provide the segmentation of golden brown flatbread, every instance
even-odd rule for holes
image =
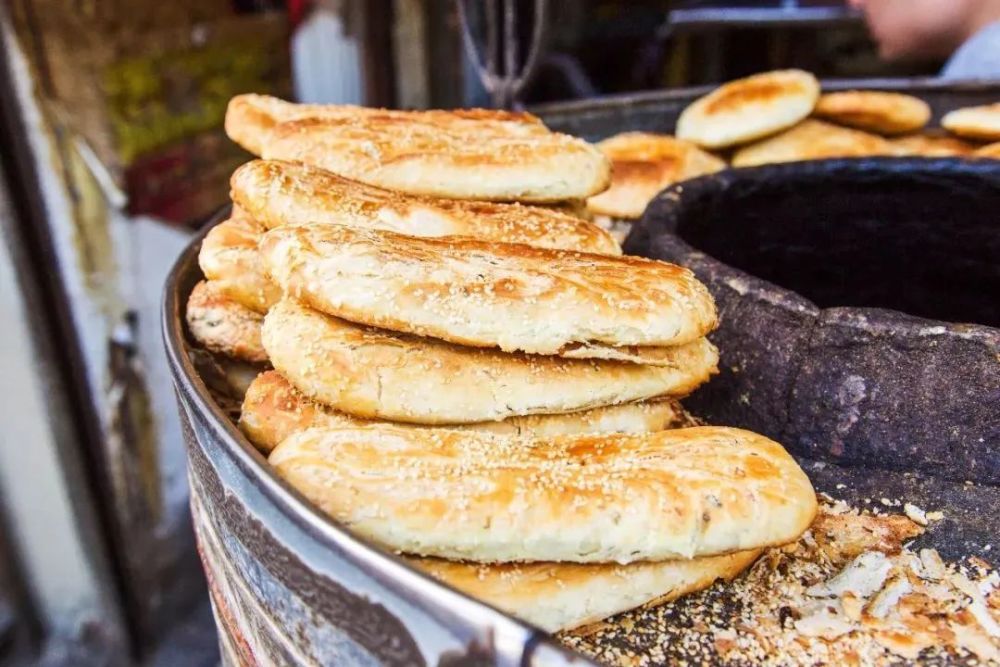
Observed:
[[[326,513],[360,535],[401,553],[480,562],[560,561],[590,563],[653,561],[718,555],[795,541],[807,528],[818,510],[815,494],[807,477],[782,446],[760,435],[734,428],[696,427],[638,435],[579,435],[534,439],[439,429],[399,429],[372,427],[304,431],[285,439],[268,457],[276,472]]]
[[[813,75],[801,70],[790,69],[768,72],[729,82],[697,100],[684,110],[678,120],[676,131],[677,137],[711,149],[723,148],[755,140],[791,127],[803,120],[813,111],[820,94],[820,85]]]
[[[747,167],[765,164],[835,158],[864,157],[894,154],[893,146],[885,139],[876,135],[835,125],[814,119],[809,119],[792,128],[772,137],[739,149],[732,157],[733,167]]]
[[[956,157],[967,156],[973,153],[976,149],[975,145],[958,138],[939,133],[929,132],[923,132],[892,139],[891,144],[897,155],[927,157]]]
[[[441,199],[402,194],[349,180],[326,170],[301,164],[272,160],[255,160],[238,168],[231,179],[231,197],[257,221],[269,228],[320,222],[329,222],[373,229],[384,229],[408,235],[433,237],[454,235],[474,237],[487,240],[610,254],[621,254],[620,247],[611,236],[591,222],[543,207],[501,203]]]
[[[337,428],[347,426],[387,425],[405,427],[403,423],[354,417],[307,398],[275,370],[258,374],[246,390],[240,418],[240,427],[249,440],[263,452],[269,452],[289,435],[312,428]],[[641,402],[602,407],[562,414],[520,416],[498,421],[446,426],[458,430],[466,429],[503,435],[543,437],[587,433],[642,433],[694,425],[694,421],[674,398],[660,398]]]
[[[258,244],[266,229],[256,222],[237,206],[229,218],[212,228],[203,240],[198,259],[200,267],[206,278],[211,280],[217,290],[237,303],[260,313],[266,313],[269,308],[281,298],[281,291],[265,274],[257,249]]]
[[[899,93],[863,90],[851,90],[824,94],[820,97],[814,113],[820,117],[839,124],[885,135],[894,135],[917,131],[926,126],[931,116],[931,110],[928,104],[919,98]]]
[[[995,159],[1000,159],[1000,141],[980,147],[975,151],[974,156],[978,158]]]
[[[647,205],[662,189],[676,182],[715,172],[725,168],[726,164],[723,160],[701,149],[695,144],[667,135],[639,132],[626,132],[601,141],[596,145],[612,162],[612,182],[609,189],[586,200],[588,208],[593,214],[628,219],[639,219]]]
[[[459,346],[433,339],[365,327],[331,317],[291,301],[281,301],[266,316],[262,333],[263,343],[274,367],[303,394],[330,407],[359,417],[401,422],[444,425],[504,420],[514,416],[568,413],[669,395],[685,396],[715,373],[719,353],[705,338],[674,348],[670,365],[650,366],[631,363],[503,353],[498,350]]]
[[[549,632],[571,629],[592,623],[621,612],[641,606],[665,603],[706,588],[719,580],[730,581],[748,568],[760,554],[762,550],[749,550],[721,556],[624,565],[608,564],[546,563],[492,564],[463,563],[430,558],[406,558],[410,564],[451,586]]]
[[[268,358],[261,342],[261,326],[263,319],[260,314],[243,306],[224,295],[211,281],[201,281],[192,290],[186,306],[186,320],[189,331],[193,338],[210,351],[248,362],[266,362]]]
[[[942,126],[949,131],[961,137],[973,140],[989,142],[1000,141],[1000,102],[995,104],[971,107],[951,111],[942,118]]]
[[[476,347],[498,347],[504,351],[606,358],[619,349],[626,360],[642,357],[643,348],[679,345],[696,340],[715,328],[716,312],[711,295],[689,270],[668,263],[636,257],[616,257],[505,244],[492,244],[465,238],[418,238],[382,231],[318,224],[269,230],[259,246],[267,271],[284,292],[325,313],[360,323]],[[666,363],[657,349],[648,363]]]

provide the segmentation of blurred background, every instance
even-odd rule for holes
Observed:
[[[13,0],[0,6],[0,307],[6,326],[0,351],[0,496],[0,664],[216,665],[214,630],[189,520],[182,436],[160,339],[158,314],[162,283],[172,262],[202,222],[227,200],[229,173],[248,157],[224,137],[221,126],[226,103],[237,92],[263,92],[303,101],[410,108],[488,106],[498,101],[522,105],[713,83],[768,69],[799,66],[825,78],[919,76],[936,74],[944,59],[938,54],[907,63],[882,61],[859,12],[837,1],[713,2],[650,0],[519,3],[514,44],[524,54],[532,48],[540,5],[547,6],[534,75],[515,97],[501,100],[483,85],[477,63],[466,52],[458,6],[451,0]],[[486,42],[486,26],[499,10],[490,0],[464,3],[471,41]]]

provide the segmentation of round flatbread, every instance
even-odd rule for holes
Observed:
[[[1000,141],[1000,102],[995,104],[964,108],[952,111],[945,115],[942,120],[942,126],[952,133],[968,139],[991,142]]]
[[[820,94],[820,85],[816,78],[808,72],[793,69],[768,72],[730,82],[697,100],[685,109],[678,120],[676,136],[707,148],[723,148],[755,140],[793,126],[812,113]]]
[[[885,139],[877,135],[842,127],[814,119],[808,119],[791,129],[740,149],[733,156],[732,163],[734,167],[747,167],[773,163],[852,157],[864,157],[895,154],[892,145]]]
[[[267,362],[268,358],[261,341],[261,330],[263,316],[229,298],[212,281],[201,281],[193,288],[188,300],[185,313],[188,330],[193,338],[210,351],[243,361],[254,362]]]
[[[993,159],[1000,160],[1000,142],[989,144],[980,148],[975,151],[974,156],[978,158]]]
[[[676,182],[719,171],[727,167],[725,162],[694,144],[668,135],[639,132],[627,132],[608,138],[596,145],[612,161],[612,182],[609,189],[587,200],[587,207],[592,214],[608,216],[621,219],[636,219],[641,216],[649,202],[664,188]]]
[[[908,95],[889,92],[852,90],[824,94],[820,98],[814,112],[816,116],[844,125],[881,134],[892,135],[916,131],[925,127],[931,116],[931,110],[928,104],[921,99]]]
[[[281,298],[281,291],[265,274],[259,258],[257,246],[266,229],[245,214],[239,207],[235,206],[230,218],[213,227],[203,240],[198,258],[199,265],[204,274],[221,293],[240,304],[257,312],[264,313]]]

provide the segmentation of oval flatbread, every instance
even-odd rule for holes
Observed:
[[[626,132],[601,141],[596,145],[612,162],[612,182],[609,189],[588,199],[587,206],[591,213],[625,219],[639,219],[649,202],[664,188],[676,182],[715,172],[725,168],[726,164],[723,160],[701,149],[695,144],[667,135],[638,132]]]
[[[567,413],[670,395],[683,397],[715,373],[719,352],[705,338],[674,348],[670,366],[649,366],[622,362],[566,359],[559,357],[510,354],[493,349],[478,349],[361,326],[331,317],[291,301],[281,301],[265,317],[262,338],[273,366],[302,393],[320,403],[358,417],[411,423],[456,424],[503,420],[513,416]]]
[[[307,398],[275,370],[258,374],[246,390],[239,423],[241,429],[250,441],[263,452],[269,452],[289,435],[312,428],[337,428],[347,426],[390,425],[407,427],[404,423],[362,419],[349,415]],[[447,426],[456,429],[467,429],[503,435],[545,437],[559,435],[590,433],[644,433],[696,424],[674,398],[660,398],[641,402],[595,408],[572,413],[519,416],[497,421]]]
[[[876,91],[852,90],[824,94],[820,97],[815,110],[815,115],[839,124],[881,134],[892,135],[918,131],[926,126],[931,116],[931,110],[928,104],[919,98],[899,93]]]
[[[230,218],[220,223],[210,230],[203,240],[198,258],[199,265],[204,274],[221,293],[240,304],[260,313],[264,313],[281,298],[280,289],[267,277],[261,264],[257,246],[266,229],[246,215],[239,207],[235,207]]]
[[[976,158],[996,159],[1000,159],[1000,142],[986,145],[976,150],[974,154]]]
[[[318,224],[274,229],[266,234],[259,247],[268,272],[284,292],[323,312],[364,324],[445,340],[457,344],[539,354],[569,353],[575,356],[604,358],[617,348],[625,348],[623,358],[633,358],[645,347],[671,346],[692,342],[712,330],[717,322],[714,302],[708,291],[689,270],[668,263],[635,257],[616,257],[504,244],[492,244],[465,238],[419,238],[382,231]]]
[[[676,134],[678,138],[690,141],[707,148],[722,148],[748,142],[789,128],[808,116],[813,111],[820,94],[820,85],[813,75],[805,71],[792,69],[768,72],[726,83],[693,103],[683,111],[677,122]]]
[[[925,132],[891,139],[891,145],[897,154],[905,156],[936,157],[958,157],[971,155],[976,149],[975,145],[958,138],[937,133]]]
[[[707,588],[717,581],[729,581],[749,567],[760,554],[761,550],[749,550],[721,556],[624,565],[611,564],[540,563],[492,564],[463,563],[430,558],[407,558],[407,562],[438,580],[549,632],[556,632],[586,625],[639,606],[665,603]]]
[[[188,330],[194,339],[210,351],[244,361],[255,362],[266,362],[268,358],[261,341],[261,327],[263,319],[260,314],[234,301],[225,295],[210,281],[201,281],[193,288],[188,300],[185,313]]]
[[[269,228],[319,222],[331,222],[365,228],[384,229],[414,236],[469,236],[487,240],[610,254],[622,254],[619,245],[609,234],[591,222],[544,207],[502,203],[439,199],[403,194],[349,180],[326,170],[301,164],[272,160],[256,160],[239,167],[231,178],[231,197],[257,221]]]
[[[864,157],[895,154],[892,145],[882,137],[857,130],[841,127],[818,120],[808,119],[791,129],[740,149],[732,156],[733,167],[747,167],[775,163],[850,157]]]
[[[949,131],[961,137],[974,140],[990,142],[1000,141],[1000,102],[989,105],[970,107],[951,111],[942,118],[942,126]]]
[[[746,430],[718,427],[695,427],[638,435],[580,435],[537,439],[500,436],[464,431],[377,428],[308,430],[284,440],[268,457],[275,471],[330,516],[366,538],[403,553],[479,562],[559,561],[593,563],[651,561],[708,556],[789,543],[808,528],[817,510],[816,496],[806,475],[779,444]]]

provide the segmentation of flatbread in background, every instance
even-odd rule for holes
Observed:
[[[612,162],[612,181],[609,189],[587,200],[587,207],[594,214],[626,219],[639,219],[647,205],[662,189],[676,182],[719,171],[726,167],[726,162],[702,149],[695,144],[668,135],[639,132],[627,132],[603,140],[596,145]]]
[[[891,144],[898,155],[907,156],[932,157],[959,157],[971,155],[977,149],[976,145],[955,137],[938,132],[923,132],[891,139]]]
[[[983,146],[975,151],[974,156],[978,158],[993,159],[1000,160],[1000,142],[993,143]]]
[[[410,564],[458,590],[550,632],[576,628],[640,606],[665,603],[706,588],[719,580],[728,581],[739,575],[755,561],[762,550],[749,550],[721,556],[624,565],[609,564],[539,563],[502,564],[476,564],[429,558],[406,558]]]
[[[885,135],[894,135],[916,131],[925,127],[931,117],[931,110],[928,104],[920,99],[906,94],[880,91],[853,90],[823,94],[819,99],[814,114],[835,123]]]
[[[275,160],[254,160],[236,169],[230,181],[232,199],[257,221],[269,228],[323,222],[394,231],[402,234],[433,237],[454,235],[475,237],[486,240],[609,254],[622,254],[619,245],[609,234],[592,223],[551,208],[518,204],[441,199],[402,194],[350,180],[323,169],[302,164]]]
[[[433,339],[365,327],[331,317],[291,301],[281,301],[266,316],[261,336],[274,367],[302,393],[314,400],[354,416],[401,422],[440,425],[496,421],[522,415],[566,413],[666,396],[685,396],[707,380],[715,371],[719,353],[706,338],[674,348],[670,366],[649,366],[623,362],[565,359],[560,357],[510,354],[497,350],[459,346]]]
[[[637,435],[586,435],[528,438],[439,429],[397,429],[382,427],[304,431],[285,439],[268,458],[276,472],[331,517],[386,548],[409,554],[479,562],[535,562],[627,563],[712,556],[792,542],[808,528],[817,511],[816,495],[805,473],[779,444],[749,431],[720,427],[694,427]]]
[[[211,229],[203,240],[198,258],[199,265],[206,278],[224,295],[244,306],[260,313],[266,313],[269,308],[281,298],[281,291],[267,276],[261,263],[257,247],[266,229],[252,219],[238,206],[234,206],[231,216]]]
[[[820,94],[820,84],[812,74],[801,70],[790,69],[768,72],[726,83],[688,106],[679,117],[676,132],[677,137],[711,149],[723,148],[752,141],[791,127],[812,113]]]
[[[258,374],[245,390],[239,425],[246,436],[260,450],[267,453],[290,435],[312,428],[337,428],[347,426],[385,425],[405,427],[403,423],[354,417],[307,398],[275,370]],[[503,435],[544,437],[588,433],[643,433],[695,425],[695,420],[689,416],[674,398],[660,398],[641,402],[601,407],[563,414],[511,417],[502,421],[481,422],[464,425],[447,425],[449,429],[466,429]],[[420,425],[409,425],[416,428],[428,428]]]
[[[232,300],[223,293],[210,281],[201,281],[193,288],[188,300],[185,313],[188,330],[194,339],[210,351],[247,362],[267,362],[268,357],[261,342],[262,315]]]
[[[973,140],[992,142],[1000,141],[1000,102],[995,104],[971,107],[951,111],[942,118],[942,126],[949,131],[961,137]]]
[[[777,135],[740,149],[733,155],[732,162],[733,167],[747,167],[775,163],[835,158],[864,157],[895,154],[892,144],[882,137],[861,131],[842,127],[814,119],[807,119],[798,125]]]
[[[322,312],[363,324],[435,338],[462,345],[549,355],[567,352],[579,357],[606,358],[619,347],[624,359],[633,359],[646,347],[665,347],[693,342],[716,327],[716,305],[706,287],[686,268],[640,257],[617,257],[485,242],[455,237],[439,239],[405,236],[386,231],[364,230],[341,225],[318,224],[274,229],[265,234],[259,248],[268,272],[287,294]]]

